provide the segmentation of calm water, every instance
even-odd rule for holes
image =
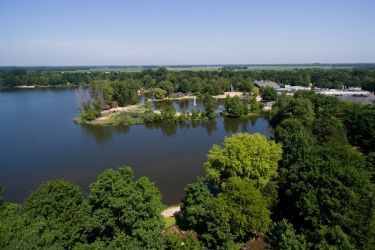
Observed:
[[[183,188],[188,183],[194,181],[196,177],[203,174],[203,163],[212,144],[221,144],[224,137],[236,132],[259,132],[267,136],[271,136],[271,129],[266,119],[260,118],[254,121],[246,121],[227,119],[219,117],[212,121],[193,122],[184,124],[150,125],[135,125],[128,127],[95,127],[75,125],[72,120],[78,113],[75,90],[67,89],[63,90],[27,90],[4,92],[0,92],[0,184],[6,188],[5,200],[20,202],[43,181],[59,178],[65,179],[80,185],[86,193],[90,183],[94,181],[99,174],[108,168],[126,165],[132,166],[136,176],[147,176],[157,184],[163,196],[163,201],[167,204],[178,203],[183,195]],[[183,105],[191,106],[191,102]]]

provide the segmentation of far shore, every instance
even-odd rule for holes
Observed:
[[[22,90],[39,89],[53,89],[62,88],[60,89],[67,88],[77,88],[80,86],[78,85],[17,85],[19,86],[7,87],[0,87],[0,91],[15,90]]]

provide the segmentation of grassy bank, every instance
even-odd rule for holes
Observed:
[[[131,113],[125,112],[117,114],[106,117],[104,118],[106,119],[98,119],[90,121],[84,121],[79,117],[75,118],[75,122],[79,124],[85,124],[101,126],[112,126],[123,125],[140,124],[144,123],[144,119],[143,116],[139,115],[140,114],[135,115]]]

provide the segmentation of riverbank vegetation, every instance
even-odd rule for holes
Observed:
[[[259,134],[252,135],[245,133],[235,134],[225,139],[221,145],[213,145],[204,164],[204,175],[186,186],[180,214],[176,216],[176,224],[169,222],[167,230],[160,214],[163,207],[159,192],[153,183],[146,178],[135,179],[130,169],[126,167],[106,170],[90,187],[89,193],[85,196],[77,185],[61,180],[45,182],[21,204],[9,203],[0,198],[0,248],[45,248],[72,249],[103,248],[150,249],[181,249],[182,244],[186,249],[238,249],[255,243],[273,249],[375,249],[375,110],[374,105],[363,105],[340,101],[336,98],[307,92],[297,92],[293,97],[287,96],[278,97],[270,114],[270,119],[274,129],[274,139],[269,139]],[[167,120],[175,117],[172,109],[166,108],[160,115]],[[237,108],[239,101],[228,98],[228,103]]]

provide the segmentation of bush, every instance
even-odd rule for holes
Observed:
[[[158,122],[161,121],[161,116],[159,114],[155,113],[151,110],[147,110],[143,115],[143,121],[146,123]]]
[[[200,118],[201,114],[201,112],[199,110],[195,109],[194,108],[191,112],[191,118],[194,120],[196,120]]]

